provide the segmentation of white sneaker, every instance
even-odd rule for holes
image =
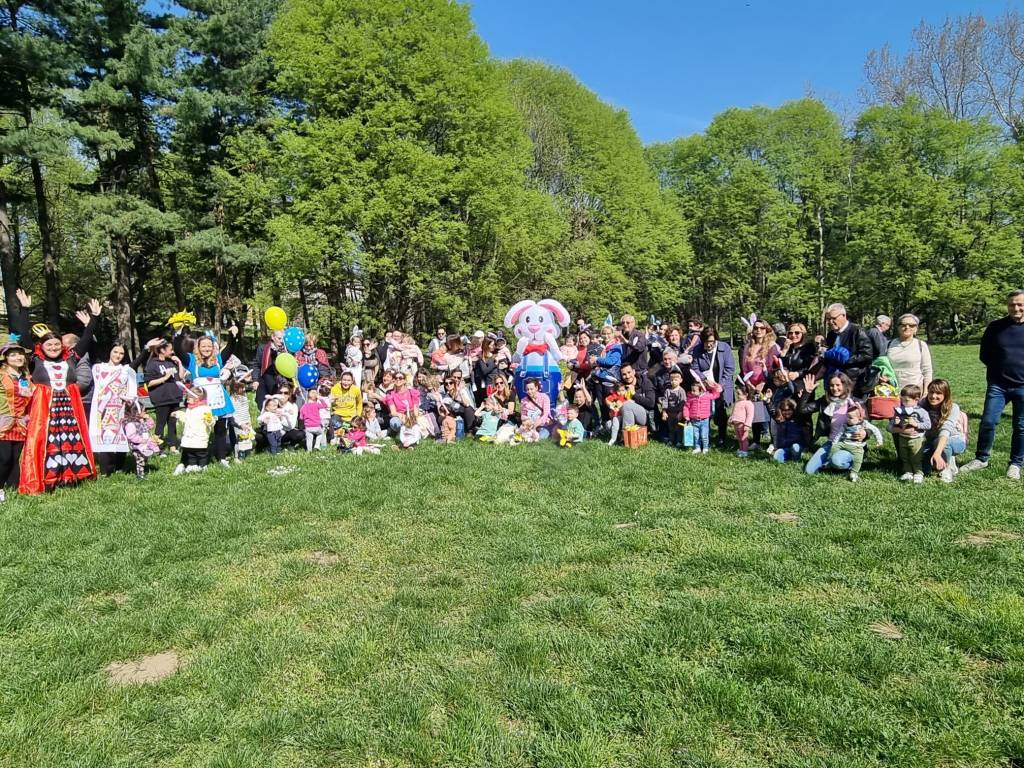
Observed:
[[[947,465],[951,472],[954,477],[960,472],[960,468],[957,465],[956,457],[952,455]]]
[[[953,468],[950,464],[946,464],[948,466],[939,473],[939,479],[944,483],[953,483],[955,474]]]
[[[914,476],[913,473],[907,472],[900,475],[899,480],[903,482],[908,482],[912,481]]]
[[[963,472],[973,472],[978,470],[982,470],[988,467],[989,463],[988,461],[981,461],[977,459],[974,459],[959,469]]]
[[[701,447],[695,447],[692,452],[695,455],[699,455],[703,452]]]
[[[1021,467],[1017,465],[1010,465],[1007,471],[1007,479],[1014,481],[1021,481]]]
[[[173,476],[179,476],[186,471],[186,467],[182,464],[178,464],[173,471]]]
[[[2,503],[6,502],[6,493],[5,489],[0,489],[0,503]]]
[[[220,462],[221,466],[226,468],[230,468],[231,464],[230,463],[227,459],[221,459]]]
[[[747,458],[749,454],[748,453],[747,451],[738,450],[735,455],[740,458]]]
[[[197,465],[190,465],[183,470],[187,473],[195,473],[200,472],[203,468]]]
[[[856,472],[851,470],[849,474],[849,481],[854,483],[859,481],[859,474]]]
[[[912,476],[914,484],[922,484],[924,481],[924,477],[923,473],[916,473]]]

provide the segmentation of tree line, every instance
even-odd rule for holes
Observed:
[[[933,337],[965,339],[976,333],[1024,272],[1021,250],[1024,172],[1016,121],[983,104],[984,67],[975,66],[969,111],[938,100],[927,73],[949,66],[950,50],[987,63],[992,94],[1024,43],[1019,17],[1009,12],[967,43],[948,31],[980,25],[974,17],[917,29],[912,62],[897,65],[888,49],[869,54],[866,72],[871,104],[847,127],[820,101],[804,98],[778,108],[728,109],[701,134],[644,148],[624,111],[609,107],[566,72],[534,61],[495,61],[474,30],[467,6],[440,0],[181,0],[163,14],[136,0],[11,0],[0,7],[0,276],[9,305],[19,284],[41,297],[43,319],[58,326],[90,295],[104,296],[113,308],[109,331],[137,347],[179,309],[192,309],[200,324],[217,329],[233,320],[258,335],[262,308],[275,303],[340,347],[353,324],[378,334],[390,326],[423,333],[440,323],[463,328],[497,324],[508,305],[525,296],[551,295],[592,321],[626,310],[676,321],[696,312],[726,329],[741,312],[817,322],[825,303],[843,299],[855,315],[912,310],[923,316]],[[1015,116],[1023,99],[1002,89],[999,104]]]

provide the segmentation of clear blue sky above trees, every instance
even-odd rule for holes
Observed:
[[[974,13],[991,18],[1014,6],[1002,0],[981,0],[969,3],[946,0],[867,0],[855,3],[825,3],[818,1],[723,0],[713,3],[649,0],[627,3],[615,0],[471,0],[472,14],[480,34],[498,58],[528,57],[566,68],[604,100],[626,109],[644,142],[662,141],[704,130],[714,115],[731,106],[774,105],[805,95],[808,88],[841,111],[844,101],[852,113],[857,112],[866,52],[889,41],[898,52],[909,47],[912,30],[922,19],[937,25],[946,17]]]

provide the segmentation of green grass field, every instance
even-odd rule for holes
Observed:
[[[552,766],[1024,766],[1024,548],[1021,487],[1004,479],[1009,419],[1004,419],[992,467],[946,487],[934,479],[916,488],[894,480],[891,445],[870,455],[861,484],[721,453],[697,458],[655,444],[638,453],[591,443],[566,452],[550,445],[509,448],[467,443],[371,457],[296,454],[255,458],[241,467],[173,479],[166,464],[142,484],[127,476],[38,499],[14,499],[0,509],[0,766]],[[977,431],[985,381],[974,348],[936,350],[937,370],[950,378]],[[175,675],[154,684],[111,685],[106,665],[169,649],[186,662]],[[277,463],[295,468],[283,477],[266,474]],[[989,531],[973,544],[963,537]]]

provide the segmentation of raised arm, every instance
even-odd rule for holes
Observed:
[[[101,304],[95,299],[91,299],[88,303],[88,314],[84,311],[77,312],[76,316],[85,326],[77,344],[75,346],[74,351],[80,358],[88,352],[93,340],[95,330],[101,310]]]

